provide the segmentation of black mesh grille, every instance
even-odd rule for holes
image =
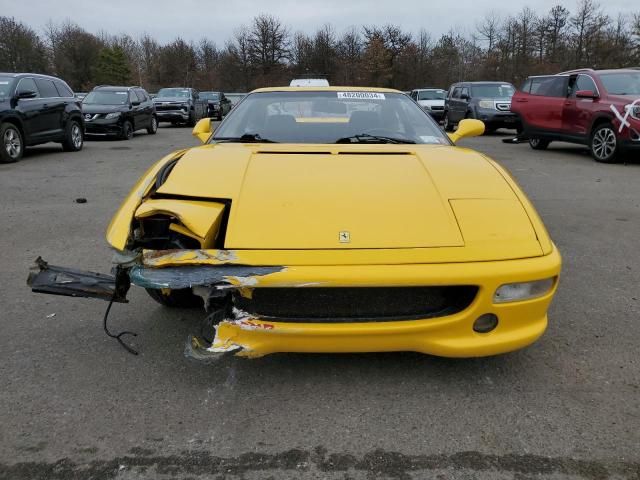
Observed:
[[[345,322],[388,321],[439,317],[460,312],[470,305],[476,295],[478,288],[474,286],[437,286],[432,287],[365,287],[327,288],[323,287],[311,288],[257,288],[253,290],[251,298],[245,298],[238,293],[234,293],[234,302],[237,307],[249,313],[262,317],[294,322]]]

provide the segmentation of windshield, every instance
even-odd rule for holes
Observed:
[[[485,85],[473,85],[471,88],[473,98],[474,97],[499,98],[510,98],[515,94],[515,89],[512,85],[506,84],[487,84]]]
[[[124,105],[128,103],[128,91],[94,91],[85,96],[83,100],[83,104],[117,105]]]
[[[158,91],[157,97],[174,97],[189,98],[189,90],[181,88],[163,88]]]
[[[219,100],[220,96],[218,92],[200,92],[200,97],[207,100]]]
[[[291,143],[411,143],[451,145],[448,138],[430,116],[408,97],[401,93],[346,91],[284,91],[280,92],[261,92],[248,95],[214,133],[212,140],[241,140],[249,138],[255,141],[267,141]]]
[[[0,98],[7,98],[11,96],[13,89],[14,77],[0,76]]]
[[[443,90],[422,90],[418,91],[417,100],[444,100],[447,93]]]
[[[621,73],[601,74],[600,78],[605,88],[609,94],[616,95],[640,95],[640,72],[619,72]]]

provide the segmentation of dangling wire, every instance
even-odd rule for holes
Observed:
[[[103,322],[103,327],[105,332],[109,337],[114,338],[119,342],[122,347],[130,353],[134,355],[138,355],[139,353],[131,347],[124,343],[121,337],[127,334],[131,335],[135,337],[137,334],[133,332],[127,331],[123,331],[115,335],[110,332],[107,327],[107,321],[109,313],[116,296],[115,292],[111,299],[104,315]]]

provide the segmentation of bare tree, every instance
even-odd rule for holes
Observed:
[[[329,75],[333,74],[335,68],[336,56],[336,37],[333,28],[330,24],[326,24],[315,33],[313,44],[313,58],[311,68],[314,73]]]
[[[275,69],[281,66],[288,56],[289,52],[289,33],[287,28],[283,25],[279,19],[268,14],[262,14],[254,18],[252,26],[249,32],[249,54],[252,64],[258,67],[263,75],[267,76]]]
[[[563,43],[570,13],[566,8],[561,5],[555,5],[550,11],[547,17],[549,29],[547,37],[547,57],[551,63],[557,63],[559,51],[565,47]]]
[[[555,72],[578,67],[613,68],[636,66],[640,63],[640,13],[612,18],[605,14],[595,0],[580,0],[577,9],[572,12],[560,4],[541,16],[529,7],[502,21],[494,11],[489,13],[476,24],[476,33],[450,31],[435,41],[424,29],[415,36],[394,25],[353,26],[339,36],[329,23],[312,32],[297,32],[292,37],[287,27],[279,19],[267,14],[256,16],[249,27],[239,27],[221,50],[206,36],[195,45],[179,38],[162,45],[147,34],[136,40],[127,35],[111,35],[105,32],[90,33],[69,21],[59,24],[48,22],[41,37],[27,25],[5,17],[0,17],[0,70],[50,71],[62,77],[77,89],[89,89],[99,81],[116,81],[138,83],[150,90],[172,85],[188,85],[203,89],[249,90],[255,87],[288,83],[291,77],[304,73],[327,74],[333,84],[386,86],[407,89],[427,84],[447,88],[452,81],[482,79],[517,81],[530,74]]]
[[[303,74],[311,71],[313,58],[313,42],[304,32],[296,32],[294,36],[290,52],[290,62],[296,74]]]
[[[60,25],[50,23],[46,31],[51,51],[51,62],[54,73],[66,79],[74,89],[86,90],[95,84],[94,76],[99,54],[104,44],[95,36],[70,21],[66,21]]]
[[[218,75],[220,58],[220,54],[215,44],[210,39],[202,38],[199,43],[196,50],[198,69],[198,84],[200,88],[215,89],[219,83]]]
[[[0,17],[0,71],[10,71],[14,72],[23,71],[28,71],[45,73],[47,69],[47,62],[44,44],[34,30],[12,18],[4,17]]]
[[[338,40],[336,48],[337,52],[338,71],[337,76],[344,85],[352,85],[358,83],[361,71],[360,67],[363,51],[363,44],[362,39],[356,27],[352,27],[344,32],[340,39]]]
[[[495,11],[491,11],[486,15],[476,27],[477,30],[481,37],[487,44],[487,51],[489,52],[493,51],[498,39],[499,30],[501,21],[499,16]]]

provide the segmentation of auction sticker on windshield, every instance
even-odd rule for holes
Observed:
[[[383,93],[375,92],[337,92],[337,98],[344,99],[362,99],[371,100],[369,99],[378,100],[385,100],[385,96]]]

